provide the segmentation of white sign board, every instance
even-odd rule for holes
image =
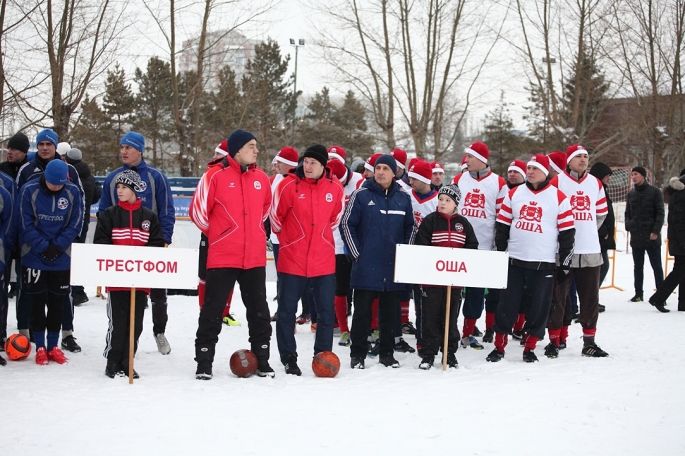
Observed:
[[[71,253],[71,284],[134,288],[158,288],[191,289],[196,288],[198,283],[198,249],[122,246],[118,245],[86,244],[73,243]]]
[[[508,254],[504,252],[489,251],[469,249],[398,244],[396,250],[395,273],[394,278],[395,282],[414,284],[464,286],[479,288],[503,289],[507,287],[508,265]]]

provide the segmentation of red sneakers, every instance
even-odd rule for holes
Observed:
[[[49,360],[55,362],[59,364],[63,364],[67,362],[68,360],[65,355],[63,351],[59,348],[57,347],[53,347],[47,354]]]
[[[41,365],[47,365],[48,363],[48,355],[46,350],[45,347],[41,347],[37,349],[35,359],[36,364]]]

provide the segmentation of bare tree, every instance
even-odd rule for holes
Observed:
[[[27,26],[35,31],[35,42],[29,43],[29,50],[41,58],[47,55],[47,64],[30,69],[38,74],[48,75],[50,83],[47,92],[50,99],[47,109],[33,103],[27,98],[22,99],[29,109],[42,119],[51,118],[55,129],[63,137],[68,137],[71,118],[79,106],[90,84],[104,72],[112,62],[111,56],[116,51],[120,36],[125,29],[120,21],[127,2],[121,3],[118,11],[113,8],[110,0],[99,1],[87,0],[65,0],[59,3],[52,0],[14,1],[12,2],[26,18]]]

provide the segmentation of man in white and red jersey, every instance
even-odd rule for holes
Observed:
[[[336,263],[335,274],[336,274],[334,303],[336,320],[341,333],[338,343],[341,346],[350,346],[350,337],[348,321],[348,298],[351,289],[350,282],[352,263],[346,252],[346,248],[342,239],[340,231],[337,228],[333,233],[335,245],[335,259]],[[351,194],[360,187],[364,180],[361,174],[354,172],[341,161],[335,158],[331,158],[331,148],[329,148],[329,160],[327,166],[338,179],[342,185],[345,198],[345,206],[349,200]]]
[[[492,317],[496,315],[500,296],[500,290],[496,289],[489,289],[485,298],[486,322],[486,328],[481,341],[491,343],[494,341],[494,327],[495,319]],[[514,160],[509,165],[507,171],[506,186],[502,188],[500,196],[502,198],[513,188],[524,183],[526,176],[526,163],[521,160]],[[525,321],[525,315],[520,308],[520,317],[516,320],[522,328]],[[525,301],[521,305],[525,305]]]
[[[391,153],[397,164],[397,170],[398,168],[396,179],[401,186],[405,191],[411,191],[407,170],[408,169],[407,162],[407,153],[405,150],[398,148],[394,148]]]
[[[240,284],[243,303],[246,307],[251,349],[258,359],[258,375],[263,377],[276,375],[268,362],[270,351],[271,326],[266,297],[266,235],[263,224],[268,215],[271,204],[271,194],[268,177],[256,164],[258,151],[256,139],[250,132],[236,129],[228,138],[228,156],[211,164],[199,182],[191,203],[189,214],[192,221],[207,236],[209,245],[207,263],[205,304],[200,313],[195,343],[196,378],[200,380],[211,379],[215,348],[222,325],[221,316],[229,293],[236,281]]]
[[[411,186],[410,194],[415,224],[418,229],[424,218],[437,210],[438,202],[438,191],[434,190],[431,185],[432,173],[432,165],[425,161],[418,159],[413,163],[408,172],[409,182]],[[409,299],[403,299],[400,301],[401,309],[400,321],[402,334],[414,334],[417,338],[417,346],[421,345],[420,337],[421,331],[421,320],[420,311],[421,289],[420,285],[414,285],[413,290],[414,301],[415,307],[416,329],[409,320]]]
[[[444,168],[442,164],[436,161],[432,163],[432,169],[431,186],[434,190],[439,191],[444,184],[445,172]]]
[[[608,209],[604,188],[601,182],[587,172],[589,158],[587,150],[581,145],[575,144],[567,147],[567,162],[568,172],[561,173],[551,180],[551,184],[568,196],[573,213],[576,231],[574,253],[568,266],[565,258],[560,258],[560,268],[556,275],[553,302],[548,324],[550,342],[545,349],[545,355],[551,358],[557,357],[559,353],[560,339],[564,328],[570,325],[571,317],[566,310],[566,300],[569,290],[571,279],[575,280],[579,298],[580,308],[579,321],[582,325],[584,346],[581,355],[592,357],[604,357],[609,355],[594,342],[598,317],[599,274],[603,262],[599,240],[598,229],[607,215]]]
[[[335,270],[335,251],[333,233],[337,228],[343,212],[344,194],[340,182],[326,167],[329,156],[324,145],[312,145],[304,151],[302,164],[284,178],[275,189],[270,215],[272,228],[279,236],[281,247],[277,268],[280,275],[276,332],[279,354],[287,374],[301,376],[301,371],[297,363],[298,356],[295,338],[295,316],[298,303],[308,289],[312,289],[314,310],[317,316],[317,326],[313,354],[332,350],[334,314]]]
[[[494,250],[495,226],[496,215],[504,195],[502,190],[506,185],[504,178],[493,173],[488,165],[489,151],[487,144],[477,141],[465,149],[466,162],[468,170],[455,176],[453,183],[458,186],[463,196],[459,203],[459,214],[467,218],[473,227],[479,242],[478,250]],[[468,287],[465,292],[465,297],[463,309],[464,319],[464,325],[462,333],[462,346],[478,349],[484,348],[473,336],[476,322],[482,314],[484,306],[484,289]],[[490,324],[486,320],[486,325],[491,326],[494,321],[494,313],[486,316]]]
[[[550,184],[549,171],[549,160],[544,154],[537,154],[527,164],[527,183],[510,189],[505,197],[497,217],[496,234],[497,251],[509,251],[509,263],[507,288],[501,291],[495,326],[495,348],[485,359],[491,362],[500,361],[504,356],[509,334],[516,319],[524,299],[528,301],[525,307],[527,336],[523,356],[524,362],[534,362],[538,360],[534,352],[538,340],[543,339],[548,316],[556,267],[557,245],[560,258],[570,258],[573,250],[574,236],[574,222],[569,200],[562,192]]]

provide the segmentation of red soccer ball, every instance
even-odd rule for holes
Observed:
[[[242,349],[233,353],[230,358],[230,369],[232,373],[238,377],[246,378],[256,373],[258,366],[258,360],[254,353],[249,350]]]
[[[16,333],[9,336],[5,342],[5,351],[9,359],[15,361],[21,360],[26,358],[30,355],[32,348],[29,339],[23,334]]]
[[[312,361],[312,370],[317,377],[331,378],[336,376],[340,369],[340,361],[337,355],[330,351],[323,351],[325,352],[320,352],[315,355]]]

